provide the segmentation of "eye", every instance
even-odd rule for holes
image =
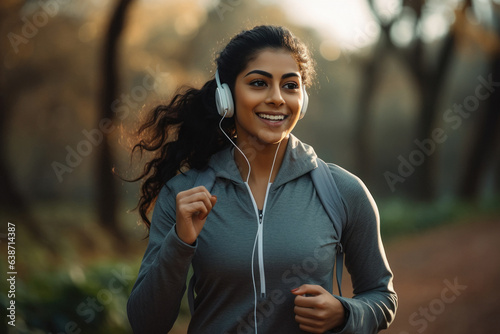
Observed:
[[[250,82],[250,85],[253,86],[258,87],[262,87],[266,86],[266,82],[262,80],[257,79],[259,80],[254,80]]]
[[[287,89],[292,89],[292,90],[300,88],[299,87],[299,85],[295,82],[290,82],[286,83],[283,87]]]

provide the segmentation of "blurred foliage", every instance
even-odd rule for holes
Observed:
[[[476,203],[471,203],[470,201],[451,199],[453,198],[444,199],[430,203],[424,202],[418,202],[393,198],[389,200],[383,200],[378,203],[381,223],[381,233],[384,240],[391,240],[399,236],[421,233],[430,229],[442,226],[450,226],[451,229],[454,224],[459,224],[468,223],[473,224],[480,221],[497,220],[500,215],[500,198],[493,198]]]
[[[16,281],[16,333],[70,333],[74,332],[87,333],[129,333],[130,329],[126,314],[126,302],[135,279],[137,268],[131,269],[128,264],[114,262],[93,264],[87,268],[82,268],[75,264],[65,270],[61,269],[53,271],[35,271],[28,277],[18,277]],[[2,294],[0,301],[3,310],[6,309],[8,301],[6,296]],[[3,281],[0,286],[3,291],[9,290]],[[7,272],[6,267],[2,264],[2,271]],[[29,251],[37,251],[36,246]]]

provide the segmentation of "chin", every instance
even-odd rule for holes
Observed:
[[[281,133],[269,134],[258,135],[257,137],[258,141],[262,144],[269,145],[273,145],[277,144],[281,142],[289,137],[289,131],[285,134]]]

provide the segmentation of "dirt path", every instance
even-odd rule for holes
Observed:
[[[413,237],[406,237],[387,245],[386,251],[395,276],[394,284],[399,296],[399,306],[396,320],[386,333],[399,334],[425,333],[430,334],[500,333],[500,292],[499,288],[500,278],[500,220],[471,224],[447,226]]]

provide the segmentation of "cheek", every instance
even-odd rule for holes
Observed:
[[[299,102],[299,98],[293,97],[289,99],[288,98],[287,104],[292,112],[294,114],[299,113],[300,107],[301,109],[301,105]]]
[[[254,109],[261,101],[261,99],[258,94],[257,92],[249,91],[244,92],[240,91],[237,91],[235,97],[236,101],[235,105],[236,107],[236,111],[238,111],[238,109],[242,109],[244,111],[250,111]]]

